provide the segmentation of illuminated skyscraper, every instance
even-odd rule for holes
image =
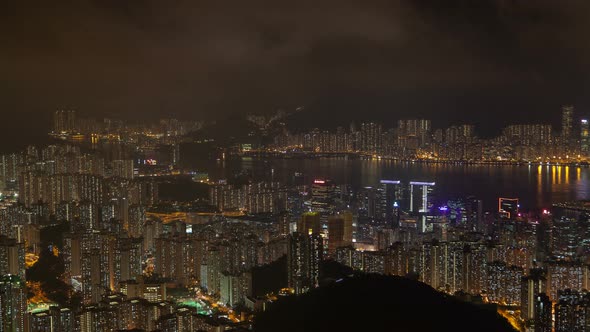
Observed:
[[[0,275],[15,275],[19,277],[23,280],[25,279],[25,252],[24,243],[18,243],[16,239],[5,237],[7,236],[0,236]]]
[[[588,118],[584,118],[580,120],[580,154],[584,157],[589,157],[590,155],[590,125],[589,120]]]
[[[81,260],[82,261],[81,268],[82,293],[83,303],[87,305],[93,303],[98,303],[101,298],[103,288],[101,286],[101,256],[100,251],[96,250],[90,253],[83,253]]]
[[[279,235],[284,236],[285,236],[290,233],[289,228],[290,222],[290,218],[289,213],[285,212],[284,212],[279,215],[278,216],[278,223],[277,221],[278,231]]]
[[[463,267],[463,289],[472,293],[478,293],[485,288],[486,281],[487,279],[485,266],[487,258],[487,248],[483,243],[475,242],[471,242],[463,248],[464,259],[462,269]]]
[[[503,131],[503,136],[512,144],[522,145],[526,146],[551,143],[552,139],[552,126],[547,124],[516,124],[507,126]]]
[[[0,278],[0,331],[23,332],[25,331],[25,320],[27,300],[26,299],[25,282],[17,276],[13,275],[6,275],[1,277]]]
[[[119,280],[124,281],[135,279],[142,275],[142,243],[141,238],[120,238],[116,253],[117,254],[116,261],[120,267],[114,271],[116,276],[117,274]]]
[[[535,318],[533,323],[535,332],[552,332],[553,322],[553,303],[546,294],[542,293],[537,296],[535,300]]]
[[[361,123],[361,151],[369,153],[376,153],[380,152],[381,144],[381,126],[378,124],[370,122],[372,123]]]
[[[172,165],[176,166],[177,165],[180,163],[180,145],[178,144],[174,144],[172,147]]]
[[[106,290],[115,290],[115,283],[119,280],[115,280],[115,257],[117,247],[116,238],[112,233],[95,231],[87,231],[81,235],[80,244],[80,274],[79,278],[82,285],[82,296],[84,304],[98,303]],[[78,262],[74,262],[74,247],[76,243],[70,240],[70,246],[72,250],[71,262],[68,262],[72,269],[72,277],[74,272],[73,269]]]
[[[303,214],[297,224],[297,232],[304,234],[319,234],[321,230],[320,215],[316,212],[309,212]]]
[[[522,278],[522,283],[520,303],[520,310],[522,319],[527,323],[531,323],[538,319],[539,312],[537,308],[540,294],[546,296],[544,293],[547,286],[547,281],[545,277],[545,271],[541,269],[532,269],[527,277]]]
[[[430,139],[431,124],[431,120],[419,119],[411,119],[407,120],[398,120],[398,136],[403,148],[416,148],[426,145]]]
[[[491,302],[507,303],[512,304],[520,304],[521,298],[521,288],[522,284],[523,270],[521,267],[513,266],[508,266],[505,262],[495,261],[486,263],[487,272],[486,273],[487,281],[486,285],[488,298]]]
[[[424,213],[429,211],[429,195],[432,191],[432,190],[436,182],[419,182],[411,181],[410,184],[410,211],[415,211]],[[419,206],[417,210],[414,204],[414,187],[418,187],[420,190],[421,205]]]
[[[251,291],[251,274],[249,273],[233,274],[225,272],[221,274],[220,281],[220,301],[225,304],[229,304],[230,306],[234,306],[243,301],[248,295]]]
[[[128,232],[130,237],[138,238],[142,236],[145,222],[146,220],[146,210],[145,206],[139,205],[134,205],[129,208],[129,221]]]
[[[562,123],[561,134],[562,140],[564,145],[569,145],[571,141],[572,137],[573,121],[573,117],[574,107],[570,105],[565,105],[561,107],[562,113]]]
[[[53,132],[57,134],[64,133],[72,133],[75,129],[75,125],[76,111],[72,110],[57,110],[54,114],[54,121]]]
[[[510,219],[514,219],[519,216],[518,215],[519,207],[519,202],[518,198],[499,198],[498,203],[498,211],[501,215],[506,217]]]
[[[380,205],[380,201],[378,193],[376,188],[371,187],[367,186],[360,189],[357,193],[357,198],[359,211],[358,212],[360,216],[365,217],[372,219],[381,219],[381,212],[377,210],[379,210]]]
[[[339,214],[344,220],[344,230],[343,239],[344,245],[351,245],[353,241],[353,216],[352,212],[348,211],[344,211]]]
[[[558,302],[555,305],[555,332],[578,331],[583,331],[588,325],[588,313],[590,310],[590,296],[588,293],[567,289],[559,291]]]
[[[165,278],[171,278],[183,285],[187,284],[189,275],[187,269],[187,264],[186,262],[193,259],[192,255],[194,253],[190,246],[191,242],[180,236],[167,235],[156,239],[156,250],[155,261],[156,267],[155,272]],[[224,262],[223,252],[220,252],[221,255],[220,259]]]
[[[80,203],[78,207],[79,215],[79,221],[73,229],[84,231],[89,230],[99,230],[99,216],[98,207],[96,204],[86,201]]]
[[[334,252],[338,248],[346,246],[351,244],[344,241],[344,232],[346,227],[344,218],[338,215],[328,217],[328,251],[330,254]]]
[[[73,322],[74,320],[74,315],[70,309],[66,308],[60,308],[54,305],[45,310],[39,311],[38,310],[27,312],[29,330],[32,331],[65,332],[74,330]]]
[[[322,179],[315,179],[312,185],[311,192],[311,211],[321,213],[323,221],[326,221],[327,215],[331,214],[334,207],[334,203],[335,187],[331,181]]]
[[[401,188],[400,181],[386,180],[381,180],[380,182],[381,186],[378,190],[379,196],[378,211],[379,209],[379,218],[383,220],[387,221],[387,223],[393,226],[397,225],[399,221],[398,218],[399,216],[396,212],[400,211],[397,208],[399,205],[401,198]]]
[[[288,240],[287,264],[288,272],[288,284],[290,288],[293,288],[296,294],[301,294],[306,292],[310,289],[318,286],[319,280],[319,268],[323,253],[323,243],[320,234],[313,234],[309,235],[296,232],[289,235]]]
[[[78,200],[82,201],[86,200],[96,204],[102,204],[103,194],[104,182],[102,177],[91,175],[86,174],[76,175],[75,180],[77,181],[78,195]]]
[[[112,163],[112,176],[117,177],[129,179],[133,179],[134,177],[134,161],[130,159],[125,159],[127,160],[113,160]]]
[[[473,197],[469,197],[466,206],[467,221],[470,226],[475,230],[483,233],[485,229],[485,225],[483,223],[483,204],[482,200]]]
[[[546,261],[547,277],[547,294],[550,298],[555,300],[558,299],[558,294],[560,290],[568,289],[580,291],[587,288],[587,276],[589,272],[588,266],[579,262],[557,261]]]

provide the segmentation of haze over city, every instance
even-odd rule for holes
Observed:
[[[40,129],[41,123],[18,125],[25,120],[39,117],[49,121],[52,109],[77,109],[81,114],[132,119],[137,116],[156,118],[166,116],[188,119],[220,118],[232,113],[271,113],[280,108],[310,107],[321,122],[329,123],[335,115],[360,120],[366,115],[385,120],[413,115],[433,119],[438,127],[462,120],[476,125],[483,133],[495,132],[508,123],[535,120],[557,124],[559,117],[554,111],[564,104],[572,104],[583,110],[590,106],[587,95],[590,52],[588,41],[590,5],[584,1],[519,1],[485,0],[475,3],[463,0],[437,1],[366,1],[349,4],[335,1],[306,1],[290,4],[260,0],[232,5],[178,1],[173,5],[157,1],[128,2],[84,0],[48,4],[40,1],[32,3],[13,2],[2,4],[3,51],[0,56],[3,66],[0,84],[4,92],[0,107],[18,120],[15,125],[2,121],[2,138],[29,127]]]
[[[260,0],[237,2],[71,0],[55,2],[13,2],[0,4],[0,110],[0,331],[33,332],[156,331],[160,332],[371,331],[473,331],[542,332],[590,330],[590,42],[590,5],[589,1],[511,0],[376,0],[348,3],[334,0],[287,2]]]

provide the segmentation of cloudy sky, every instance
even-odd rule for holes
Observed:
[[[329,0],[269,1],[220,1],[80,0],[32,1],[3,1],[0,6],[0,107],[4,119],[0,123],[0,136],[38,132],[46,129],[50,113],[59,108],[72,108],[90,116],[143,117],[214,118],[236,113],[270,113],[279,108],[308,107],[324,123],[336,118],[360,120],[375,118],[393,124],[398,118],[416,116],[432,118],[436,127],[455,122],[474,122],[483,133],[510,122],[558,122],[560,104],[574,104],[578,114],[590,113],[589,83],[590,57],[590,2],[583,0],[366,0],[353,2]]]

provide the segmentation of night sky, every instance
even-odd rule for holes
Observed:
[[[354,4],[333,0],[265,1],[178,1],[64,0],[60,1],[2,1],[0,5],[0,106],[4,117],[0,123],[0,136],[6,144],[7,135],[31,135],[46,132],[51,112],[59,108],[74,108],[84,115],[93,116],[199,119],[210,119],[236,113],[266,113],[305,105],[310,111],[310,121],[377,119],[393,125],[399,117],[418,116],[432,118],[436,128],[455,122],[475,123],[479,132],[488,133],[509,122],[558,122],[560,104],[574,104],[579,114],[590,110],[588,75],[590,69],[590,1],[546,0],[408,0],[358,1]]]

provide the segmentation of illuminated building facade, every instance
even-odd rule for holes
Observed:
[[[76,110],[58,110],[54,112],[53,125],[53,132],[57,134],[68,133],[73,133],[76,128]]]
[[[360,140],[360,149],[361,151],[374,154],[380,152],[379,150],[381,146],[381,125],[372,122],[368,123],[361,123]]]
[[[547,294],[554,302],[558,297],[558,291],[568,289],[578,291],[588,289],[588,285],[589,267],[581,262],[548,261],[545,264],[547,271]]]
[[[18,276],[21,280],[25,280],[25,250],[24,243],[20,243],[15,239],[0,235],[0,275],[13,275]]]
[[[111,165],[112,169],[112,176],[120,178],[129,179],[133,179],[134,177],[134,161],[130,159],[126,159],[128,160],[113,160]]]
[[[328,215],[333,214],[334,203],[335,187],[331,180],[323,179],[315,179],[312,184],[311,191],[311,200],[310,204],[311,208],[311,211],[320,213],[322,221],[326,220]]]
[[[429,198],[434,186],[435,186],[435,182],[426,182],[410,181],[410,203],[409,210],[415,212],[419,212],[424,213],[428,212],[430,207],[429,204]],[[419,193],[419,197],[420,205],[416,206],[414,200],[415,202],[415,192]]]
[[[496,261],[487,264],[487,280],[486,293],[490,301],[498,303],[519,304],[521,300],[521,295],[522,279],[524,275],[523,267],[509,266],[504,262]]]
[[[73,312],[68,308],[61,308],[56,305],[54,305],[45,310],[35,311],[31,311],[27,313],[27,318],[29,329],[30,331],[47,332],[66,332],[75,330],[74,326],[75,318]]]
[[[26,294],[25,281],[17,276],[15,275],[5,275],[0,277],[0,331],[25,332],[25,320],[27,301]]]
[[[399,226],[399,205],[402,199],[402,189],[401,182],[397,180],[388,180],[382,179],[380,182],[380,188],[378,189],[379,195],[379,212],[378,214],[380,218],[385,221],[393,227]]]
[[[573,117],[574,107],[570,105],[564,105],[561,109],[562,113],[561,124],[561,134],[562,144],[566,146],[570,146],[573,135]]]
[[[323,255],[323,242],[322,237],[318,234],[311,234],[309,235],[296,232],[289,235],[288,240],[287,264],[288,274],[288,286],[294,290],[296,294],[302,294],[319,285],[319,271],[320,265]]]
[[[588,117],[580,119],[580,155],[586,158],[590,156],[590,125],[589,121],[590,121]]]
[[[304,234],[319,234],[321,231],[321,223],[320,214],[317,212],[307,212],[302,215],[297,224],[297,232]]]
[[[590,319],[590,295],[586,292],[582,292],[575,290],[565,289],[567,290],[560,290],[558,294],[558,300],[555,306],[555,332],[578,331],[584,330],[589,326],[588,322]]]
[[[518,198],[504,198],[502,197],[498,199],[498,211],[501,216],[510,219],[516,219],[518,216],[519,206],[519,202]]]
[[[211,204],[215,206],[222,211],[234,211],[238,210],[247,211],[252,214],[267,213],[278,214],[287,210],[288,200],[286,188],[277,182],[259,182],[241,186],[236,186],[225,184],[217,184],[210,187],[209,194]]]

